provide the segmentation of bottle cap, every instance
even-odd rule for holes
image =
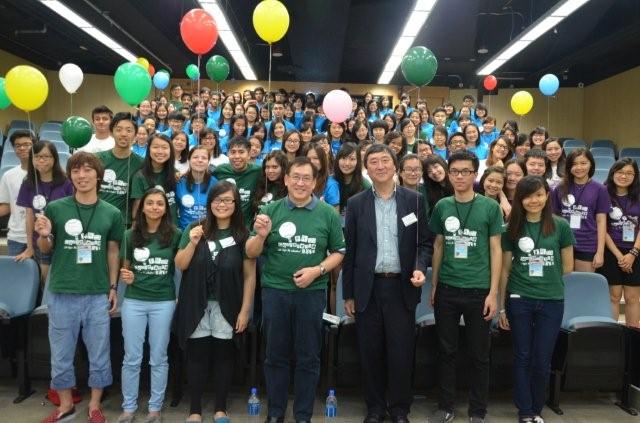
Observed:
[[[252,393],[250,394],[255,394],[253,395],[257,394],[257,389],[258,388],[252,387],[250,392]]]
[[[335,390],[333,389],[329,389],[329,396],[335,396]]]

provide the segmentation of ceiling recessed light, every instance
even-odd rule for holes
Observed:
[[[445,61],[449,61],[452,60],[448,57],[445,57],[444,60]]]
[[[490,51],[484,46],[482,46],[476,51],[480,54],[486,54]]]
[[[470,62],[474,62],[477,60],[474,58],[470,58],[469,60]]]

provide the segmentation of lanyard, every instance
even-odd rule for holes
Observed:
[[[537,247],[541,236],[542,228],[542,221],[538,222],[539,224],[537,238],[533,239],[533,232],[530,227],[528,222],[527,220],[525,224],[528,233],[532,238],[534,242],[534,249]]]
[[[580,191],[581,192],[577,193],[577,185],[575,184],[573,185],[572,190],[578,194],[577,197],[574,193],[575,200],[574,205],[578,206],[581,196],[582,198],[582,195],[591,181],[590,179],[583,187]]]
[[[97,206],[97,202],[91,207],[92,211],[88,221],[87,222],[86,227],[82,219],[82,217],[80,213],[80,209],[76,200],[74,203],[76,208],[77,214],[82,226],[82,232],[80,232],[84,235],[88,232],[88,228],[91,223],[95,213]]]
[[[629,203],[630,203],[628,195],[623,195],[625,196],[619,196],[611,197],[612,202],[614,202],[621,210],[623,214],[623,216],[628,216],[628,211]],[[624,205],[620,200],[624,199]]]
[[[460,228],[465,230],[467,220],[471,212],[476,198],[476,194],[474,194],[474,196],[468,211],[463,221],[462,219]],[[458,201],[454,199],[457,217],[460,221],[460,213],[458,207]]]

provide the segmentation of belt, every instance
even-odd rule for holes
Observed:
[[[400,279],[401,277],[401,273],[375,273],[374,275],[374,279]]]

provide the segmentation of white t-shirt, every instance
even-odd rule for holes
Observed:
[[[26,224],[26,209],[16,205],[18,194],[23,181],[27,175],[27,171],[22,169],[20,165],[18,165],[6,172],[0,180],[0,203],[10,205],[10,217],[8,223],[8,232],[7,239],[25,244],[27,243]]]
[[[75,151],[82,151],[92,153],[98,153],[98,152],[110,150],[115,147],[115,141],[113,137],[109,136],[104,139],[100,139],[96,138],[96,134],[93,134],[90,141],[84,146]]]
[[[223,164],[228,164],[229,160],[227,156],[221,153],[218,157],[211,157],[210,162],[210,166],[217,167]]]

